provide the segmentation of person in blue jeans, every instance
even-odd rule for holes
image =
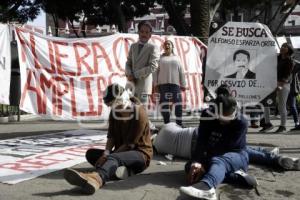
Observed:
[[[153,138],[152,142],[155,149],[157,153],[162,154],[166,154],[173,155],[170,157],[180,157],[186,159],[191,159],[192,152],[194,151],[194,147],[198,137],[198,127],[189,127],[183,128],[179,126],[173,122],[171,122],[162,126],[160,130],[157,135]],[[260,146],[246,146],[246,151],[248,154],[250,164],[260,165],[268,167],[275,169],[286,170],[300,170],[300,158],[294,158],[284,155],[279,155],[279,148],[277,147],[271,149]],[[188,173],[189,171],[187,168],[186,170]]]
[[[214,101],[215,104],[202,112],[200,122],[198,129],[198,135],[195,150],[192,154],[191,160],[186,164],[185,169],[189,171],[197,165],[203,167],[204,174],[201,178],[200,181],[195,183],[190,186],[184,186],[180,187],[180,191],[190,196],[203,199],[213,200],[217,199],[216,194],[216,187],[226,179],[231,181],[235,172],[241,170],[247,173],[249,160],[248,154],[246,151],[246,136],[248,123],[244,116],[239,113],[236,100],[232,96],[218,95]]]

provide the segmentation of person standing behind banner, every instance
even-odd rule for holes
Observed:
[[[279,133],[286,132],[287,111],[286,106],[287,101],[290,90],[290,85],[292,77],[293,66],[293,62],[291,56],[294,52],[291,46],[286,43],[283,43],[280,49],[280,53],[277,58],[277,91],[278,107],[280,115],[281,122],[279,128],[274,132]],[[264,132],[269,130],[273,128],[273,126],[271,122],[270,121],[270,109],[269,107],[265,107],[264,112],[264,125],[260,132]]]
[[[160,52],[159,47],[154,44],[150,43],[149,40],[152,34],[152,27],[150,23],[146,21],[141,21],[138,25],[138,29],[139,41],[131,45],[130,48],[125,68],[125,74],[128,80],[133,84],[134,88],[134,94],[143,104],[147,104],[149,95],[153,94],[152,93],[152,86],[153,82],[152,73],[156,71],[158,67],[158,64]]]
[[[175,109],[176,123],[180,126],[182,126],[182,96],[181,91],[184,91],[186,88],[186,83],[182,65],[179,56],[175,55],[173,50],[174,46],[170,40],[166,40],[163,45],[164,51],[160,58],[158,70],[154,74],[154,84],[160,95],[161,114],[162,114],[165,124],[170,122],[171,107],[173,102],[175,105]]]
[[[278,103],[278,107],[280,115],[281,122],[279,128],[274,132],[278,133],[285,132],[286,130],[287,111],[286,106],[288,97],[290,90],[290,85],[292,77],[293,63],[291,56],[294,52],[291,46],[290,47],[287,43],[283,43],[280,49],[280,54],[278,55],[277,74],[277,80],[278,84],[277,91]]]
[[[296,97],[299,95],[300,91],[300,80],[299,76],[300,70],[300,65],[299,61],[294,60],[294,65],[292,75],[292,79],[288,101],[290,107],[290,111],[293,117],[294,123],[295,123],[295,127],[290,130],[291,131],[300,130],[299,115],[298,117],[297,102]]]
[[[135,174],[144,171],[149,165],[153,155],[153,151],[150,136],[149,121],[144,108],[140,102],[136,97],[130,97],[130,93],[121,86],[117,84],[112,84],[105,89],[105,94],[103,98],[105,104],[111,108],[109,119],[109,124],[107,136],[106,150],[92,148],[87,151],[85,156],[88,162],[95,167],[95,172],[85,173],[72,169],[68,169],[64,171],[64,177],[67,182],[73,185],[78,186],[87,194],[93,194],[107,182],[116,177],[120,179],[126,179],[131,173]]]

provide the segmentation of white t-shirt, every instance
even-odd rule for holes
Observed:
[[[197,131],[198,129],[197,127],[183,128],[179,126],[176,123],[172,122],[162,126],[162,127],[155,139],[153,143],[153,144],[158,152],[158,153],[165,154],[172,154],[172,155],[184,158],[191,158],[191,144],[192,138],[194,131]]]

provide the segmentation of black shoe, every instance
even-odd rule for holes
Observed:
[[[274,126],[270,123],[265,124],[264,127],[258,132],[266,132],[274,128]]]
[[[283,133],[287,131],[285,127],[283,126],[279,126],[279,128],[274,132],[277,133]]]
[[[265,120],[263,117],[260,121],[260,127],[264,127],[266,125]]]
[[[296,127],[289,130],[291,131],[295,131],[300,130],[300,125],[296,125],[298,126],[294,126]]]
[[[244,172],[243,170],[237,170],[239,171],[235,171],[234,174],[238,175],[238,177],[241,183],[242,183],[246,186],[252,188],[256,188],[258,186],[258,182],[256,178],[254,177],[256,176],[253,176]]]

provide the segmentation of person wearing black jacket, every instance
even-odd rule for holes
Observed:
[[[237,102],[233,97],[221,95],[215,99],[215,106],[209,108],[202,113],[198,130],[199,135],[197,141],[195,150],[192,154],[192,159],[186,165],[186,170],[189,171],[195,165],[201,165],[206,172],[199,182],[187,187],[180,187],[180,191],[188,195],[193,197],[211,200],[217,199],[215,188],[226,179],[230,179],[233,173],[239,170],[246,172],[248,168],[249,159],[246,150],[246,136],[248,123],[244,116],[237,112]]]

